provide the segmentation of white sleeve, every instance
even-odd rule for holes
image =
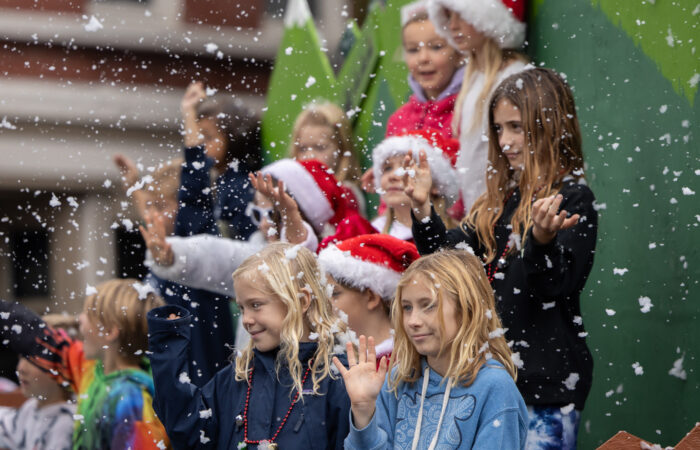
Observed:
[[[319,244],[318,239],[313,229],[310,224],[303,220],[303,224],[307,232],[307,235],[305,241],[299,244],[314,253],[316,253]],[[280,234],[280,240],[287,243],[286,232],[286,227],[282,227]]]
[[[257,242],[233,240],[210,235],[198,235],[189,237],[168,237],[167,241],[172,246],[174,257],[174,264],[168,267],[159,265],[153,260],[151,253],[147,252],[145,263],[157,277],[195,288],[203,289],[229,296],[234,296],[232,274],[244,260],[264,247],[263,243]]]
[[[7,407],[0,407],[0,448],[17,448],[21,439],[22,434],[18,432],[18,421],[19,409]]]

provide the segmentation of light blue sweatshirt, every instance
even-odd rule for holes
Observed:
[[[513,380],[500,363],[489,359],[479,372],[474,383],[468,387],[458,385],[451,388],[438,436],[436,449],[523,449],[526,441],[528,418],[526,406]],[[377,400],[375,413],[370,423],[362,430],[355,428],[350,414],[351,430],[345,441],[345,449],[411,449],[421,402],[423,375],[414,383],[402,383],[398,389],[398,397],[389,391],[386,381]],[[447,384],[439,374],[430,369],[424,404],[418,449],[428,449],[435,435],[443,404],[444,395]],[[422,370],[428,366],[423,359]]]

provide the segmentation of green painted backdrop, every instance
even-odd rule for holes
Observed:
[[[622,429],[662,445],[675,445],[700,419],[700,257],[700,151],[698,147],[700,112],[696,96],[700,79],[699,29],[700,7],[697,0],[537,0],[530,4],[529,53],[535,62],[565,73],[575,92],[584,139],[588,179],[600,205],[600,233],[595,265],[582,298],[585,324],[589,333],[588,341],[595,358],[594,384],[582,420],[579,444],[582,449],[594,448]],[[387,118],[408,96],[405,68],[401,60],[398,9],[405,1],[376,2],[357,42],[371,42],[376,52],[358,51],[349,57],[350,64],[369,65],[373,70],[343,68],[337,80],[320,53],[304,61],[291,57],[297,50],[313,54],[314,33],[307,30],[302,45],[287,42],[282,46],[271,88],[271,109],[265,120],[266,138],[279,144],[272,152],[278,156],[286,145],[294,115],[303,104],[318,95],[339,100],[358,97],[343,91],[349,84],[365,88],[358,113],[353,115],[357,146],[367,155],[382,138]],[[309,88],[303,87],[309,77],[305,70],[320,81]],[[342,80],[344,73],[367,80]],[[286,47],[294,45],[295,52],[285,55]]]

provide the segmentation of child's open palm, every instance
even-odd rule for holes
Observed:
[[[405,172],[404,177],[405,188],[404,192],[412,200],[412,207],[418,219],[430,215],[430,196],[432,188],[432,177],[425,150],[418,151],[418,164],[414,161],[412,151],[409,150],[404,159],[403,168]]]
[[[164,218],[160,212],[151,210],[145,214],[146,227],[138,226],[148,248],[157,264],[164,266],[171,266],[174,262],[174,254],[171,246],[166,240],[166,230]]]
[[[567,218],[568,212],[565,210],[558,211],[563,199],[563,195],[559,194],[536,200],[532,208],[533,236],[539,244],[546,244],[550,242],[555,238],[558,231],[570,228],[577,224],[580,217],[579,213]]]
[[[351,404],[355,426],[363,429],[370,421],[374,413],[376,401],[386,378],[387,370],[387,364],[386,357],[382,357],[378,367],[376,361],[376,352],[373,336],[366,340],[365,336],[360,336],[357,360],[351,343],[346,344],[349,369],[346,369],[338,359],[334,356],[333,361],[336,367],[342,375]]]

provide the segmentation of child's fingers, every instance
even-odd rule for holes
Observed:
[[[574,214],[574,215],[564,220],[562,224],[560,229],[567,229],[572,227],[576,225],[580,219],[580,215],[578,214]]]
[[[348,369],[342,364],[338,358],[334,356],[332,359],[332,361],[335,366],[341,375],[341,376],[345,377],[345,375],[348,371]]]
[[[429,165],[427,159],[427,154],[425,150],[421,150],[420,152],[419,150],[419,160],[418,164],[420,168],[429,168]]]
[[[351,342],[347,342],[349,343],[346,343],[346,351],[348,360],[348,364],[350,368],[351,368],[357,365],[357,361],[356,360],[353,346]]]
[[[367,360],[372,361],[376,361],[376,349],[374,339],[371,335],[368,339],[368,351]]]
[[[358,356],[358,364],[366,363],[367,359],[367,341],[365,336],[361,335],[359,339]]]
[[[150,234],[143,225],[139,225],[139,230],[146,244],[148,245],[148,243],[151,237]]]
[[[381,376],[383,380],[388,371],[389,361],[386,356],[382,356],[379,363],[378,370],[377,370],[380,376]]]

